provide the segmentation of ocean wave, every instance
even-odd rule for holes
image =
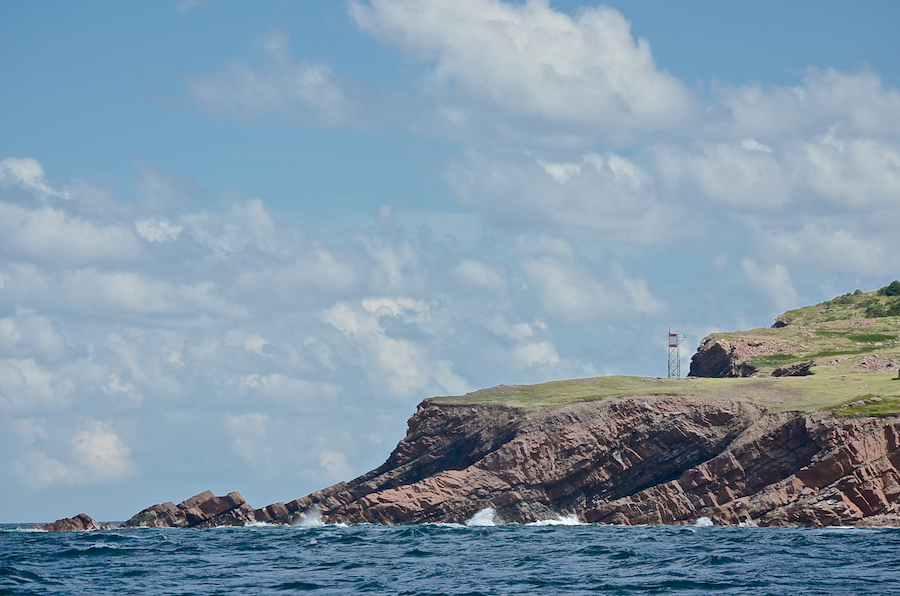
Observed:
[[[476,513],[469,519],[465,523],[466,526],[473,527],[486,527],[499,525],[496,515],[496,511],[492,508],[487,508],[481,510]]]
[[[553,519],[541,520],[527,523],[526,526],[569,526],[584,525],[584,524],[575,513],[564,516],[561,515],[557,518]]]

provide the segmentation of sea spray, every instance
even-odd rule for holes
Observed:
[[[557,518],[537,521],[525,524],[531,526],[570,526],[583,525],[583,523],[579,518],[575,513],[563,516],[562,515]]]
[[[466,521],[466,526],[474,527],[483,526],[493,526],[497,525],[496,511],[492,508],[486,508],[474,514],[470,519]]]
[[[307,528],[325,527],[325,523],[322,520],[322,514],[317,508],[313,507],[308,509],[300,514],[300,519],[292,524],[296,527]]]

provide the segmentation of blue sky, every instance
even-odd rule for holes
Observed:
[[[102,520],[123,519],[151,503],[183,499],[202,490],[240,490],[256,506],[291,499],[367,471],[385,461],[420,399],[496,385],[605,374],[665,375],[667,329],[685,333],[692,349],[706,333],[768,325],[779,312],[857,289],[872,290],[900,276],[895,244],[900,184],[900,9],[895,2],[619,2],[609,3],[473,0],[225,3],[185,0],[149,3],[0,2],[0,428],[1,522],[46,521],[84,511]]]

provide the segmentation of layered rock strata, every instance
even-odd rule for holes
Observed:
[[[617,524],[687,524],[704,516],[723,525],[900,525],[900,416],[841,418],[833,412],[772,414],[748,401],[656,395],[582,402],[554,410],[523,414],[500,408],[438,405],[426,399],[409,420],[407,432],[383,466],[347,483],[340,483],[297,500],[253,509],[237,491],[218,497],[208,490],[176,505],[169,502],[147,508],[122,524],[127,527],[208,527],[256,523],[293,524],[319,518],[326,523],[383,523],[464,522],[480,510],[492,508],[501,521],[523,523],[574,514],[586,522]],[[43,527],[55,531],[96,529],[97,524],[84,514]]]
[[[772,414],[747,402],[651,396],[586,402],[551,411],[517,416],[505,410],[431,405],[426,399],[409,422],[409,431],[383,466],[349,483],[341,483],[295,502],[303,510],[318,510],[324,522],[377,523],[463,522],[481,509],[493,508],[502,521],[523,523],[574,513],[587,522],[626,524],[682,524],[707,516],[717,524],[800,525],[859,525],[900,523],[900,416],[838,419],[828,412],[811,415]]]

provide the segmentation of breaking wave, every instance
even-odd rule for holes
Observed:
[[[565,516],[561,516],[555,519],[542,520],[531,522],[525,525],[532,526],[571,526],[584,525],[584,522],[581,521],[576,514],[570,514]]]
[[[475,527],[490,526],[494,526],[498,525],[498,522],[495,510],[492,508],[486,508],[476,513],[469,519],[465,523],[466,526]]]

